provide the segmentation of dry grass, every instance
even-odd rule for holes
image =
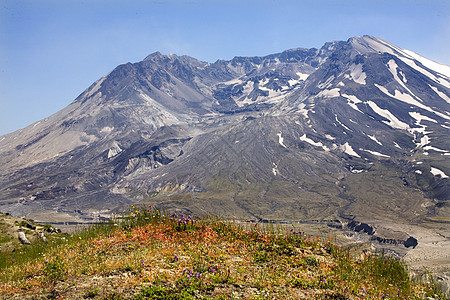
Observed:
[[[215,218],[195,219],[189,216],[165,215],[156,210],[138,210],[132,207],[127,217],[96,226],[46,245],[40,245],[38,251],[27,249],[2,256],[5,263],[0,272],[0,291],[2,299],[41,299],[49,298],[81,299],[85,298],[104,299],[379,299],[388,297],[392,299],[422,299],[427,297],[444,298],[432,285],[411,281],[404,263],[381,255],[368,256],[358,260],[351,258],[347,251],[339,249],[330,242],[289,230],[285,231],[269,226],[262,228],[254,223],[247,230],[232,222],[225,222]]]

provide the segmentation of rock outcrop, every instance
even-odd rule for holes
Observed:
[[[20,231],[18,234],[18,238],[21,243],[24,244],[29,244],[27,245],[31,244],[31,243],[26,236],[24,232]]]

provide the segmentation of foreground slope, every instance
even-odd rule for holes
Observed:
[[[8,253],[0,259],[0,294],[3,299],[46,299],[50,298],[79,299],[304,299],[444,299],[445,295],[438,291],[435,285],[411,280],[404,264],[394,259],[369,253],[354,258],[328,241],[306,235],[294,228],[288,230],[268,226],[264,228],[253,225],[246,229],[232,222],[224,222],[218,219],[194,219],[190,216],[176,215],[165,216],[154,210],[140,211],[133,208],[126,213],[132,215],[70,235],[53,237],[47,244],[34,244],[13,253]]]

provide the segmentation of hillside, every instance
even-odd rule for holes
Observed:
[[[15,251],[2,253],[0,275],[0,294],[2,299],[235,299],[434,299],[444,299],[444,295],[439,292],[434,285],[411,280],[404,264],[386,256],[369,252],[353,257],[344,249],[340,249],[330,241],[307,235],[296,228],[286,228],[249,223],[244,226],[214,218],[200,219],[175,214],[165,215],[156,210],[138,210],[132,206],[125,217],[74,233],[54,236],[46,243],[33,243]]]
[[[230,60],[206,62],[184,55],[152,53],[141,61],[121,64],[91,85],[64,109],[25,128],[0,137],[0,212],[58,226],[94,224],[114,217],[130,205],[155,207],[180,214],[206,217],[212,215],[228,220],[299,227],[321,225],[343,244],[364,243],[364,248],[382,250],[403,259],[416,274],[428,269],[450,285],[450,91],[450,68],[376,37],[366,35],[326,43],[320,48],[296,48],[264,56],[236,57]]]

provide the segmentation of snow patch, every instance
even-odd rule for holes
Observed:
[[[428,71],[424,69],[418,65],[417,64],[414,59],[410,57],[411,58],[400,56],[397,57],[400,59],[411,67],[428,77],[439,84],[446,86],[448,88],[450,88],[450,84],[448,80],[441,77],[438,77]],[[402,48],[401,51],[405,51]],[[407,55],[406,53],[403,54]]]
[[[420,175],[422,174],[422,171],[420,170],[415,170],[415,174],[416,173]]]
[[[394,60],[392,58],[388,63],[388,68],[391,73],[396,81],[407,91],[417,99],[420,101],[422,101],[421,99],[416,96],[415,95],[404,83],[406,81],[406,77],[404,75],[403,78],[403,82],[398,76],[398,66]]]
[[[248,81],[243,87],[243,94],[245,95],[249,95],[253,90],[255,86],[254,82],[252,81]],[[246,104],[250,104],[253,103],[252,99],[247,96],[243,100],[237,101],[235,101],[240,108]]]
[[[309,76],[310,74],[303,73],[299,72],[295,73],[299,76],[299,80],[306,80]]]
[[[448,176],[441,170],[437,168],[433,167],[431,167],[431,171],[430,172],[435,176],[440,176],[442,178],[449,178],[449,176]]]
[[[376,84],[375,85],[376,87],[385,94],[390,97],[394,98],[398,100],[421,108],[429,111],[433,112],[433,110],[427,106],[426,106],[415,99],[410,95],[405,93],[400,92],[399,90],[395,90],[393,95],[383,86]]]
[[[341,96],[347,99],[347,104],[354,109],[360,112],[361,113],[363,113],[357,106],[356,104],[359,103],[363,103],[363,101],[359,100],[356,96],[352,95],[342,94]]]
[[[423,138],[422,136],[419,143],[417,143],[417,147],[423,147],[428,144],[430,143],[430,139],[429,139],[428,135],[424,135]]]
[[[304,108],[307,106],[303,103],[301,103],[298,107],[299,111],[306,119],[309,118],[308,115],[309,110]]]
[[[285,144],[284,143],[284,138],[282,136],[282,132],[281,132],[277,134],[278,138],[278,140],[279,144],[285,148],[287,148]]]
[[[387,155],[374,151],[360,148],[359,150],[367,152],[373,155],[381,157],[390,158],[390,157],[391,156]]]
[[[325,138],[329,139],[330,140],[335,140],[336,138],[328,134],[325,134]]]
[[[419,114],[421,113],[415,112],[409,112],[410,116],[417,120],[417,123],[415,124],[420,124],[421,121],[424,120],[436,123],[438,123],[437,121],[433,119],[426,116]]]
[[[362,37],[365,43],[365,45],[358,44],[360,43],[356,41],[352,41],[353,43],[357,43],[354,47],[360,48],[364,47],[379,52],[384,52],[394,54],[394,53],[390,45],[387,45],[384,43],[379,39],[375,39],[371,37],[367,36]],[[366,49],[362,48],[364,49],[359,49],[364,53]]]
[[[393,128],[401,129],[405,130],[409,129],[409,125],[401,121],[389,111],[384,109],[379,108],[374,102],[370,101],[367,102],[373,111],[379,115],[387,119],[389,121],[382,121],[386,124]]]
[[[393,142],[395,147],[401,149],[402,149],[395,141]]]
[[[335,118],[336,122],[337,122],[343,127],[349,131],[353,131],[351,129],[346,126],[346,125],[339,121],[338,116],[337,118],[337,114],[335,114]]]
[[[103,127],[100,131],[102,133],[108,132],[112,132],[114,129],[114,127],[105,126],[107,127]]]
[[[113,157],[117,155],[123,151],[118,143],[114,143],[113,147],[110,148],[108,152],[108,159]]]
[[[431,108],[419,102],[413,98],[408,94],[403,93],[397,90],[394,91],[394,95],[393,95],[384,87],[377,84],[375,84],[375,86],[388,96],[394,98],[398,100],[418,107],[431,112],[443,118],[450,120],[450,116],[448,116],[442,113],[435,111]]]
[[[443,75],[450,78],[450,66],[445,65],[435,62],[424,57],[412,51],[403,49],[405,50],[402,51],[419,62],[426,67]]]
[[[432,90],[440,97],[443,99],[448,103],[450,103],[450,97],[449,97],[445,94],[436,88],[436,87],[429,85]]]
[[[379,142],[375,136],[367,135],[368,137],[377,143],[382,146],[383,145],[380,141]]]
[[[274,162],[273,165],[272,172],[274,176],[278,176],[276,175],[280,172],[278,172],[278,168],[276,164]]]
[[[414,59],[418,61],[423,65],[433,70],[450,77],[450,66],[443,65],[430,60],[412,51],[401,48],[397,46],[391,44],[383,40],[379,39],[375,40],[369,37],[364,37],[365,41],[372,44],[379,44],[379,51],[394,54],[399,58],[403,60],[406,59],[410,60]],[[401,54],[402,56],[397,55]],[[369,42],[368,40],[372,40]]]
[[[317,97],[330,98],[339,97],[340,95],[340,89],[338,88],[334,88],[330,90],[326,89],[317,94],[316,98]]]
[[[290,79],[289,81],[288,79],[288,83],[290,87],[295,86],[299,81],[294,79]],[[287,86],[286,88],[288,88]]]
[[[222,83],[224,84],[229,85],[240,84],[244,82],[241,79],[237,78],[224,82]]]
[[[426,125],[422,125],[420,121],[425,120],[437,123],[437,121],[426,116],[421,115],[420,113],[414,112],[409,112],[410,116],[417,120],[416,121],[415,124],[421,128],[413,128],[409,131],[415,135],[416,137],[416,132],[422,133],[425,136],[421,137],[420,142],[415,144],[418,147],[422,147],[426,145],[430,142],[429,138],[427,134],[432,132],[426,132]]]
[[[320,147],[326,151],[330,151],[331,150],[320,142],[316,142],[306,136],[306,134],[304,134],[304,135],[300,137],[300,140],[308,143],[314,146],[319,147]]]
[[[447,152],[449,151],[441,149],[431,146],[426,146],[422,148],[424,149],[422,150],[427,150],[425,151],[432,150],[438,152],[448,153]]]
[[[263,87],[270,81],[268,80],[270,79],[266,78],[264,79],[260,81],[259,81],[258,85],[260,89],[264,90],[268,90],[270,89]]]
[[[350,75],[353,80],[357,83],[362,84],[360,85],[365,85],[366,83],[365,79],[367,78],[367,75],[363,72],[361,64],[353,64],[350,68]]]
[[[362,170],[352,169],[351,172],[355,174],[358,174],[363,172],[366,170],[360,169]]]
[[[360,157],[353,149],[349,144],[347,141],[345,144],[340,147],[343,152],[348,154],[349,155],[357,157],[361,158]]]

